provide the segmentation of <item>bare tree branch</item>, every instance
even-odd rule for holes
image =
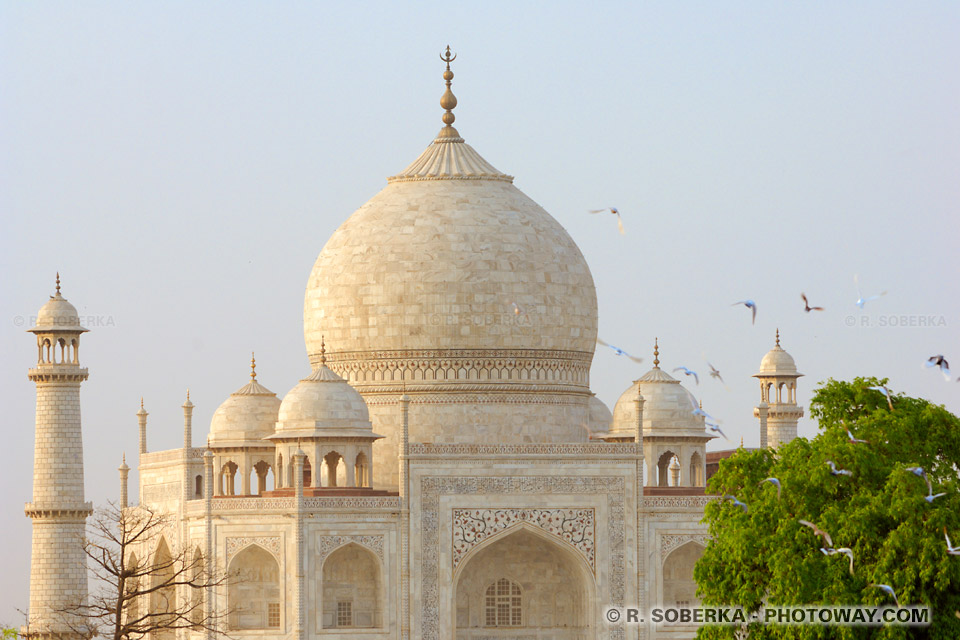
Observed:
[[[96,635],[114,640],[140,640],[148,634],[161,634],[182,629],[210,631],[222,636],[230,611],[215,612],[204,605],[210,589],[229,584],[229,575],[208,572],[203,556],[185,544],[175,548],[165,532],[174,524],[171,516],[143,507],[120,508],[111,503],[108,507],[98,509],[89,522],[83,547],[97,586],[89,598],[57,612],[59,619],[75,632],[85,637]]]

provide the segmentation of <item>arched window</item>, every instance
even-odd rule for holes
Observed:
[[[694,452],[691,457],[690,462],[690,473],[689,477],[691,486],[698,487],[704,486],[703,469],[703,464],[699,452]]]
[[[194,493],[196,498],[203,498],[203,476],[198,474],[195,478],[195,489]]]
[[[669,468],[671,461],[676,455],[671,451],[665,451],[660,457],[658,461],[658,481],[657,485],[662,487],[669,486]]]
[[[229,619],[229,629],[235,630],[280,628],[281,623],[280,571],[278,561],[268,552],[258,545],[251,545],[243,550],[234,557],[229,566],[229,573],[237,579],[230,581],[228,589]]]
[[[190,587],[189,592],[190,611],[188,613],[188,617],[195,630],[199,628],[203,619],[203,589]],[[199,548],[196,548],[193,555],[190,568],[190,577],[196,583],[202,582],[204,571],[204,563],[203,556]]]
[[[522,597],[519,585],[505,578],[501,578],[487,588],[485,594],[485,627],[515,627],[522,626]]]
[[[382,623],[380,563],[376,556],[368,550],[356,544],[349,544],[338,549],[325,560],[322,569],[322,623],[324,628],[380,628]]]

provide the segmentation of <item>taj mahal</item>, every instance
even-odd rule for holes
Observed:
[[[216,409],[202,447],[195,447],[190,396],[183,404],[183,448],[150,451],[149,430],[181,427],[150,424],[143,402],[139,412],[138,497],[127,497],[128,465],[121,466],[121,508],[167,512],[174,523],[157,542],[137,550],[143,563],[178,549],[190,549],[213,567],[239,578],[202,595],[207,610],[229,611],[225,631],[233,638],[294,639],[564,640],[693,638],[695,625],[610,622],[604,614],[612,607],[697,604],[693,567],[709,540],[703,518],[706,479],[726,452],[706,452],[711,437],[695,397],[659,364],[671,347],[649,338],[653,366],[624,390],[612,411],[591,391],[589,374],[597,343],[598,308],[593,276],[577,245],[561,224],[463,140],[455,124],[449,48],[441,102],[443,127],[423,152],[342,223],[319,253],[306,287],[302,325],[310,365],[294,388],[279,397],[255,371],[237,372],[238,388]],[[87,593],[86,561],[79,542],[93,507],[84,497],[79,388],[88,375],[78,352],[84,328],[59,285],[41,309],[36,319],[37,364],[28,371],[37,388],[33,499],[25,509],[33,524],[28,636],[51,640],[79,638],[52,614]],[[778,337],[758,368],[760,395],[752,414],[759,420],[761,446],[774,447],[795,437],[802,408],[796,404],[797,367]],[[198,639],[209,635],[184,629],[176,637]]]

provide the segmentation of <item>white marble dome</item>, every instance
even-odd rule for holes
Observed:
[[[61,331],[76,332],[83,332],[88,331],[81,326],[77,309],[61,295],[60,288],[59,273],[57,277],[56,293],[38,310],[35,325],[30,331],[37,332]]]
[[[444,349],[471,350],[512,349],[547,350],[593,354],[597,327],[597,299],[592,276],[584,257],[566,230],[547,212],[513,185],[512,178],[495,170],[460,138],[441,135],[408,169],[391,178],[385,188],[348,218],[329,239],[316,261],[307,285],[304,314],[305,343],[312,363],[318,362],[321,340],[325,336],[328,356],[361,352]]]
[[[230,395],[218,408],[211,419],[210,434],[210,444],[222,446],[239,446],[255,444],[259,446],[270,446],[263,438],[273,435],[281,402],[276,395],[253,378],[250,382]]]
[[[704,432],[703,418],[692,413],[697,404],[695,397],[674,378],[656,366],[625,390],[614,407],[612,424],[609,435],[628,437],[634,434],[637,416],[635,403],[638,387],[644,398],[643,417],[643,430],[645,435],[691,435],[702,436]]]
[[[311,375],[301,381],[285,395],[278,412],[276,434],[283,437],[353,436],[371,436],[372,428],[368,408],[361,395],[344,380],[322,363]]]
[[[774,375],[783,374],[794,375],[798,373],[795,361],[792,356],[780,347],[779,342],[779,332],[778,332],[776,344],[762,359],[759,370],[757,375]]]

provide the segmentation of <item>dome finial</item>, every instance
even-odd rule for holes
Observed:
[[[658,357],[659,353],[658,346],[658,338],[655,337],[654,358],[653,365],[654,363],[654,368],[659,368],[659,361]]]
[[[777,327],[776,332],[776,347],[779,348],[780,346],[780,341],[779,330]]]
[[[254,352],[251,352],[251,371],[250,378],[251,376],[251,381],[256,382],[256,372],[255,367],[256,365],[255,360],[255,356]]]
[[[60,279],[59,272],[56,272],[56,295],[59,296],[61,295],[60,291],[61,291]]]
[[[452,54],[449,44],[446,48],[445,53],[440,54],[441,59],[446,62],[446,69],[442,75],[446,83],[446,90],[443,95],[440,102],[441,107],[446,110],[441,119],[448,128],[452,129],[452,125],[455,120],[455,117],[452,111],[457,105],[457,100],[451,90],[451,81],[454,75],[450,68],[450,63],[456,58],[456,54]]]
[[[320,362],[321,366],[325,366],[326,361],[325,350],[325,344],[324,337],[322,334],[321,339],[321,343]]]

